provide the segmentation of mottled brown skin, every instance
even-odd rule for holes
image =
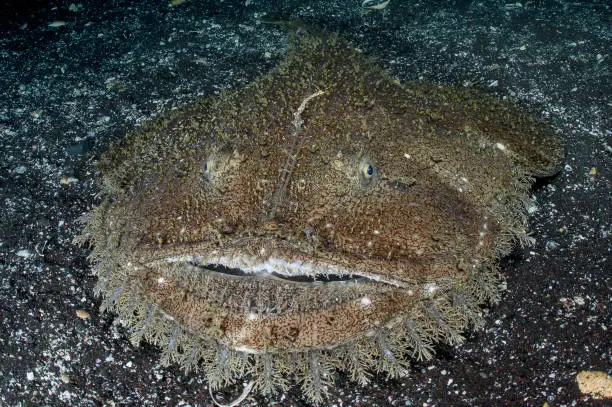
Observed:
[[[312,35],[303,27],[296,29],[290,56],[269,74],[244,87],[177,110],[139,130],[114,145],[100,163],[104,201],[95,211],[85,232],[95,243],[93,255],[100,278],[99,288],[108,305],[135,327],[136,343],[142,336],[165,347],[171,358],[189,367],[184,358],[188,349],[212,347],[228,350],[255,366],[254,378],[263,392],[285,384],[270,379],[275,371],[285,371],[301,382],[307,397],[320,400],[317,363],[343,367],[359,380],[360,366],[394,372],[406,353],[423,353],[418,341],[454,340],[469,323],[478,323],[478,304],[496,298],[496,264],[516,240],[525,240],[523,200],[529,185],[527,175],[553,175],[563,157],[563,146],[545,123],[522,113],[514,106],[469,89],[422,84],[398,84],[363,56],[330,34]],[[249,266],[266,263],[271,259],[305,263],[290,272],[313,278],[313,282],[296,282],[264,274],[233,276],[207,269],[216,264],[249,271]],[[223,374],[214,355],[210,361],[200,349],[211,380],[221,384],[249,370],[234,366]],[[314,278],[323,274],[352,276],[355,280],[314,283]],[[289,355],[304,355],[305,362],[288,368]],[[283,269],[268,265],[259,267],[283,274]]]

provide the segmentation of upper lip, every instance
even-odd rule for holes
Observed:
[[[376,282],[398,287],[405,286],[402,282],[384,279],[379,274],[360,274],[330,263],[302,261],[289,262],[280,258],[269,258],[265,259],[253,258],[237,255],[232,257],[213,254],[208,256],[198,255],[182,255],[174,257],[169,257],[149,263],[150,267],[161,262],[174,263],[182,263],[188,266],[205,268],[209,271],[231,275],[257,276],[261,277],[278,278],[296,282],[300,281],[304,282],[341,281],[348,280],[364,282]]]

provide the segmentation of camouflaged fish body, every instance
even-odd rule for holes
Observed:
[[[563,157],[563,146],[547,125],[507,103],[495,100],[474,90],[428,84],[398,84],[367,59],[331,34],[311,34],[304,27],[296,29],[289,56],[274,70],[249,85],[173,111],[116,142],[99,163],[103,201],[92,213],[83,235],[93,243],[92,257],[99,280],[97,289],[104,299],[103,307],[116,312],[131,329],[134,344],[144,340],[161,346],[164,363],[177,362],[186,369],[203,368],[215,389],[240,379],[254,382],[255,390],[264,393],[285,389],[297,382],[310,400],[321,400],[332,383],[332,370],[341,368],[355,381],[366,384],[372,371],[388,372],[391,377],[404,375],[410,358],[430,358],[434,342],[461,343],[461,330],[482,324],[479,305],[499,299],[497,263],[517,242],[526,242],[524,201],[531,175],[553,175]]]

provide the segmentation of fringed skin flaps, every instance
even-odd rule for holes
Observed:
[[[363,386],[367,384],[371,381],[372,374],[368,371],[370,363],[367,362],[370,357],[362,354],[364,353],[359,351],[359,344],[353,343],[349,343],[344,346],[338,348],[338,353],[340,358],[343,362],[343,364],[351,380]]]
[[[376,371],[381,372],[386,372],[389,378],[397,378],[405,376],[409,367],[409,363],[403,355],[405,351],[404,341],[402,340],[401,331],[392,330],[385,328],[381,328],[374,333],[374,340],[377,346],[378,360]]]
[[[454,346],[463,342],[461,332],[470,327],[478,329],[484,324],[480,306],[500,300],[499,284],[501,276],[494,261],[481,263],[462,280],[444,279],[435,282],[435,291],[430,284],[422,284],[421,300],[410,309],[377,328],[347,342],[328,348],[293,351],[273,350],[260,353],[247,353],[233,349],[215,340],[197,335],[187,330],[161,307],[147,300],[133,271],[121,265],[122,256],[116,253],[120,237],[110,232],[102,242],[100,230],[106,228],[107,205],[100,205],[89,216],[80,243],[93,240],[94,248],[90,256],[98,278],[95,292],[103,297],[101,310],[116,312],[122,321],[130,330],[130,340],[136,346],[144,340],[161,348],[161,361],[163,365],[178,363],[188,372],[203,369],[212,392],[240,382],[252,382],[252,391],[266,395],[285,391],[294,383],[298,383],[307,399],[316,402],[323,401],[333,386],[335,370],[344,370],[350,379],[362,385],[370,381],[372,372],[386,374],[390,379],[408,375],[411,359],[421,362],[433,358],[435,344],[441,342]],[[505,232],[498,236],[495,242],[500,258],[515,241],[525,241],[522,194],[529,184],[527,177],[525,183],[521,182],[515,196],[509,197],[503,205],[491,208],[491,216],[498,221]],[[188,285],[197,284],[204,277],[181,273],[179,265],[171,265],[166,272],[171,276],[182,275],[182,281]]]
[[[514,169],[514,181],[511,189],[491,204],[488,209],[489,214],[498,224],[501,233],[496,237],[493,249],[493,259],[498,260],[509,254],[517,244],[521,247],[531,246],[535,241],[527,232],[527,194],[534,182],[534,178],[524,173],[519,169]]]
[[[272,394],[285,391],[294,383],[298,383],[307,399],[317,402],[324,400],[333,384],[335,369],[344,370],[350,379],[362,385],[370,382],[371,372],[385,373],[391,378],[402,377],[409,372],[409,358],[419,361],[431,360],[435,343],[444,342],[454,346],[463,342],[460,332],[471,326],[479,329],[483,324],[480,305],[498,302],[500,275],[495,265],[486,263],[470,273],[464,281],[438,281],[436,294],[423,298],[418,305],[379,328],[349,342],[340,344],[329,349],[313,349],[296,352],[276,351],[250,354],[235,350],[215,341],[199,337],[188,331],[156,304],[144,300],[134,279],[117,262],[118,256],[109,254],[118,244],[117,238],[110,234],[105,241],[95,241],[91,257],[96,264],[95,271],[99,279],[95,291],[103,296],[102,310],[116,312],[125,325],[130,328],[130,340],[136,346],[144,340],[161,348],[161,361],[163,365],[178,363],[188,372],[202,368],[207,376],[211,390],[216,391],[239,381],[252,381],[254,391],[264,394]],[[497,215],[497,219],[512,223],[512,227],[504,226],[504,230],[516,231],[501,235],[496,242],[501,248],[520,237],[525,218],[510,210],[515,217]],[[99,235],[96,230],[104,227],[105,206],[101,205],[91,214],[80,243]],[[523,203],[518,199],[514,199],[517,207]],[[180,273],[176,267],[169,273]],[[188,278],[187,283],[196,282]],[[499,255],[506,251],[502,248]]]
[[[335,370],[344,370],[350,379],[362,385],[370,382],[371,372],[386,373],[390,379],[408,375],[410,365],[408,360],[425,361],[433,357],[434,343],[443,342],[453,346],[463,342],[460,332],[471,326],[479,329],[483,323],[480,305],[498,301],[500,276],[495,266],[485,265],[471,273],[465,281],[442,284],[436,294],[425,299],[401,316],[355,340],[326,349],[312,349],[299,352],[278,351],[250,354],[232,349],[213,340],[208,341],[187,331],[162,309],[138,295],[138,287],[130,283],[129,277],[123,276],[125,280],[118,279],[119,272],[112,270],[113,266],[99,264],[96,268],[99,278],[97,289],[103,296],[102,310],[116,312],[125,325],[130,327],[130,340],[136,346],[144,340],[161,348],[161,361],[163,365],[178,363],[188,372],[203,368],[212,392],[240,382],[253,382],[253,390],[263,394],[272,394],[285,391],[294,383],[298,383],[306,397],[311,401],[320,402],[324,400],[333,384]],[[96,258],[106,257],[97,253]]]
[[[94,246],[89,258],[99,279],[95,290],[102,298],[101,309],[115,312],[127,327],[134,345],[147,341],[160,347],[162,364],[178,363],[187,372],[201,369],[208,379],[210,392],[242,382],[245,392],[277,393],[297,383],[310,401],[323,401],[334,382],[334,370],[344,370],[358,384],[368,384],[374,371],[395,379],[409,373],[409,360],[424,361],[432,359],[436,343],[461,344],[463,330],[483,327],[482,305],[499,302],[501,277],[497,264],[516,244],[529,245],[533,239],[526,234],[526,197],[534,175],[552,175],[563,159],[563,146],[542,121],[524,116],[514,106],[469,89],[425,84],[398,85],[391,77],[336,36],[297,24],[289,27],[292,37],[289,55],[276,69],[244,88],[226,92],[165,114],[113,143],[97,164],[103,202],[84,218],[84,231],[74,242]],[[216,266],[228,268],[230,272],[217,273]],[[317,284],[302,285],[310,277]]]
[[[261,392],[263,394],[272,394],[287,391],[291,385],[289,379],[291,372],[289,358],[285,355],[266,353],[253,356],[254,361],[253,368],[253,377],[260,378],[255,383],[254,390]]]

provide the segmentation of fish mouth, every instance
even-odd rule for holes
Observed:
[[[185,255],[164,258],[165,264],[158,261],[143,268],[139,279],[141,293],[167,317],[177,321],[190,332],[200,337],[212,337],[225,346],[248,353],[257,353],[313,349],[329,349],[373,333],[382,326],[393,326],[418,298],[421,285],[413,284],[409,287],[404,283],[384,280],[375,275],[355,273],[336,265],[302,261],[289,262],[278,258],[261,259],[244,255],[222,256]]]
[[[371,283],[398,288],[412,288],[416,285],[447,278],[463,279],[466,275],[465,270],[457,269],[457,257],[452,253],[419,254],[411,257],[382,258],[374,256],[370,257],[349,252],[324,250],[315,250],[287,240],[269,236],[260,236],[228,240],[222,246],[212,247],[198,243],[190,244],[167,244],[161,249],[150,246],[137,248],[139,262],[151,268],[167,265],[174,265],[194,273],[216,274],[227,277],[241,278],[245,280],[257,279],[281,280],[289,283],[320,284],[358,283],[363,284]]]
[[[193,255],[165,258],[169,264],[177,264],[191,272],[212,273],[222,276],[248,279],[252,278],[277,280],[289,283],[312,284],[351,283],[380,283],[398,287],[405,287],[405,283],[391,279],[382,278],[380,274],[375,272],[363,274],[338,265],[327,262],[300,260],[288,261],[279,257],[262,258],[257,256],[240,255],[234,252],[229,256],[201,256]]]
[[[187,262],[185,266],[192,268],[199,269],[230,276],[241,277],[247,277],[255,275],[266,278],[278,279],[284,281],[296,283],[328,284],[329,283],[356,282],[365,282],[369,279],[365,277],[353,275],[338,275],[327,273],[322,273],[305,275],[299,274],[286,274],[278,271],[266,269],[255,274],[251,273],[239,268],[232,268],[219,264],[210,264],[201,265],[191,262]]]

